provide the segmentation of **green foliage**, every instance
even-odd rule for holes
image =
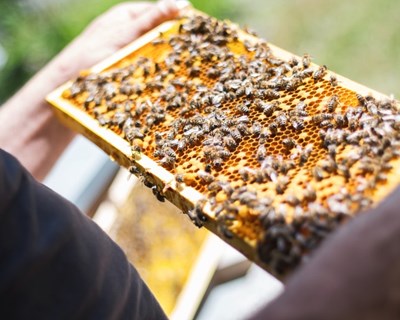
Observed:
[[[14,0],[2,0],[0,4],[0,45],[5,48],[8,56],[7,64],[0,71],[0,103],[4,101],[26,82],[30,77],[42,67],[68,43],[81,32],[88,23],[97,16],[122,0],[88,0],[84,1],[76,0],[47,2],[49,5],[39,7],[25,6]],[[220,17],[226,17],[226,13],[234,14],[227,1],[205,0],[207,1],[193,1],[194,6],[210,14]]]
[[[3,2],[0,6],[0,43],[6,50],[8,57],[7,62],[0,74],[0,102],[6,99],[22,85],[68,43],[83,30],[86,25],[96,16],[119,1],[115,0],[105,0],[101,1],[89,0],[82,2],[74,0],[67,2],[63,1],[52,3],[43,8],[30,7],[26,5],[22,6],[17,2],[11,1]]]

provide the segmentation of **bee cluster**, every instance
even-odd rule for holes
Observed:
[[[131,143],[133,152],[142,152],[175,175],[176,183],[193,187],[204,195],[204,200],[199,202],[188,215],[200,227],[206,218],[202,210],[205,203],[210,203],[220,232],[226,238],[239,237],[251,243],[257,248],[258,258],[267,264],[277,273],[284,273],[294,268],[333,230],[347,218],[370,207],[373,202],[374,191],[386,182],[392,170],[391,162],[399,157],[400,117],[395,100],[390,99],[378,100],[371,96],[363,96],[342,86],[339,80],[323,66],[319,67],[312,64],[309,54],[286,61],[274,55],[266,42],[245,33],[228,24],[208,17],[198,15],[184,18],[178,22],[176,28],[163,34],[111,68],[99,74],[86,74],[77,78],[64,96],[98,120],[100,124],[113,130]],[[154,189],[158,199],[163,200],[163,190]]]

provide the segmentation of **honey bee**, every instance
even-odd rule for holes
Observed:
[[[287,195],[285,199],[286,203],[287,203],[291,206],[294,207],[299,205],[300,204],[300,200],[297,196],[292,193],[292,194]]]
[[[336,172],[337,166],[337,165],[334,159],[330,158],[327,159],[323,160],[322,160],[320,165],[323,170],[329,173],[333,173]]]
[[[329,100],[326,106],[328,112],[334,112],[339,103],[339,99],[337,95],[335,93]]]
[[[296,112],[301,113],[299,112],[304,112],[307,106],[306,102],[305,101],[301,101],[297,103],[295,107]],[[306,114],[305,116],[307,116]]]
[[[313,176],[316,181],[322,181],[320,180],[324,179],[324,174],[322,168],[319,166],[315,166],[313,169]]]
[[[301,166],[305,164],[308,160],[310,157],[311,153],[313,149],[313,145],[312,144],[308,144],[300,153],[299,160],[299,165]]]
[[[364,174],[372,174],[376,172],[377,168],[372,162],[368,161],[364,161],[364,158],[358,165],[358,169]]]
[[[262,130],[260,134],[260,143],[265,143],[267,139],[271,137],[273,135],[269,129],[270,128],[262,128]]]
[[[169,147],[166,147],[161,150],[165,153],[163,154],[169,157],[176,158],[177,156],[174,150],[173,149]]]
[[[269,128],[270,132],[273,136],[277,134],[278,128],[278,124],[276,122],[272,122],[268,125],[268,130]]]
[[[277,119],[275,119],[279,126],[281,127],[285,127],[288,121],[288,119],[285,113],[283,112],[282,112],[275,118]]]
[[[143,67],[142,65],[143,77],[146,77],[144,78],[148,77],[150,74],[150,66],[148,65],[144,65]]]
[[[252,84],[250,83],[246,83],[244,86],[238,89],[239,91],[240,89],[244,90],[244,94],[248,97],[251,97],[252,96],[254,92],[254,88]],[[237,93],[239,96],[243,94],[239,94],[237,90]]]
[[[276,90],[284,90],[286,87],[288,83],[288,81],[286,78],[282,77],[277,77],[276,79],[269,81],[268,82],[268,88]]]
[[[283,144],[287,152],[288,151],[289,151],[297,145],[297,143],[293,138],[287,137],[282,140],[282,144]]]
[[[203,170],[199,170],[197,173],[197,175],[203,182],[208,184],[214,181],[214,176],[207,172]]]
[[[123,125],[124,124],[128,117],[127,113],[117,112],[116,112],[113,117],[112,122],[113,124],[119,126],[121,129]]]
[[[338,81],[336,76],[332,74],[330,76],[330,81],[329,79],[331,86],[336,87],[338,85]]]
[[[188,73],[190,77],[198,77],[200,75],[201,71],[199,67],[197,66],[192,66],[192,67],[188,69]]]
[[[316,200],[317,196],[315,188],[313,187],[309,184],[308,183],[306,189],[305,189],[303,194],[304,200],[306,200],[308,202],[312,202]]]
[[[222,94],[219,94],[211,96],[211,102],[213,106],[218,106],[222,103],[224,99],[224,95]]]
[[[374,103],[370,101],[369,100],[366,104],[366,108],[369,114],[374,116],[378,114],[378,108],[375,103]]]
[[[346,142],[350,144],[354,144],[358,145],[363,138],[365,137],[365,133],[362,131],[356,131],[350,134],[346,137]]]
[[[305,53],[302,58],[302,64],[305,69],[309,68],[311,63],[311,56],[309,54]]]
[[[130,173],[135,175],[139,177],[140,178],[141,176],[141,172],[139,168],[134,164],[132,164],[128,169]]]
[[[333,125],[330,120],[324,120],[320,122],[319,125],[322,128],[332,128],[333,126]]]
[[[230,152],[227,150],[222,150],[218,152],[218,156],[223,159],[226,159],[230,157],[231,156],[231,152]]]
[[[249,107],[245,104],[239,104],[236,109],[240,112],[245,113],[249,113],[250,111]]]
[[[329,144],[328,147],[328,154],[331,158],[335,159],[336,157],[337,149],[337,145],[335,144]]]
[[[209,184],[207,187],[208,191],[213,192],[218,192],[222,190],[222,187],[220,182],[218,181],[214,181],[210,183]]]
[[[134,143],[133,143],[131,147],[131,151],[133,156],[134,156],[136,160],[140,159],[140,153],[142,152],[142,148],[141,145]]]
[[[242,123],[239,123],[236,127],[237,130],[243,135],[248,135],[250,132],[246,124]]]
[[[285,89],[288,91],[292,91],[296,89],[303,84],[302,81],[302,79],[295,77],[294,77],[286,84]]]
[[[135,115],[138,116],[140,116],[148,107],[148,105],[144,102],[139,103],[139,101],[136,105],[135,111]]]
[[[357,99],[361,106],[365,106],[366,105],[367,101],[364,96],[360,95],[362,94],[357,93],[356,96]]]
[[[229,150],[233,151],[237,146],[237,143],[235,139],[233,139],[229,134],[228,136],[224,136],[223,139],[223,143],[228,149]]]
[[[232,239],[234,236],[233,232],[229,229],[229,227],[224,224],[220,223],[218,225],[218,229],[219,231],[225,238]]]
[[[160,158],[164,156],[164,152],[160,149],[156,149],[153,153],[153,156],[157,158]]]
[[[248,123],[250,121],[248,116],[246,115],[244,115],[236,119],[236,122],[239,123]],[[235,124],[233,123],[235,122],[231,123],[231,124]]]
[[[163,202],[165,202],[165,197],[162,193],[157,186],[153,185],[151,188],[152,192],[156,197],[158,201]]]
[[[230,133],[231,137],[236,141],[238,142],[239,141],[242,139],[242,136],[238,129],[233,129]]]
[[[248,167],[243,167],[239,169],[239,173],[243,181],[248,182],[246,181],[252,180],[256,173],[255,170]]]
[[[265,159],[267,155],[267,151],[264,145],[263,144],[259,145],[259,146],[257,150],[256,156],[258,161],[261,161]]]
[[[259,101],[258,103],[256,102],[257,105],[266,116],[271,116],[276,109],[279,104],[279,102],[275,101],[276,102],[265,103],[260,100]]]
[[[156,119],[154,115],[150,114],[148,116],[147,114],[145,121],[147,126],[151,128],[156,122]]]
[[[298,65],[299,65],[300,62],[299,59],[294,56],[288,61],[289,64],[292,68]]]
[[[279,99],[280,97],[281,96],[279,92],[273,89],[268,89],[264,91],[264,97],[267,99]]]
[[[213,159],[212,160],[213,166],[217,169],[221,169],[223,161],[221,158],[215,158]]]
[[[279,176],[277,180],[276,179],[275,189],[277,194],[283,194],[287,188],[287,187],[289,183],[290,182],[289,177],[285,176]]]
[[[304,127],[304,121],[297,117],[294,117],[290,119],[292,127],[297,131],[299,131],[303,129]]]
[[[321,122],[325,120],[329,120],[333,118],[333,115],[328,113],[319,113],[321,114],[314,115],[312,118],[312,122],[316,124],[320,124]]]
[[[130,142],[131,142],[135,139],[139,139],[143,140],[144,139],[144,135],[140,130],[140,129],[134,127],[124,126],[123,130],[125,135],[125,138]]]
[[[347,181],[351,178],[351,174],[348,166],[343,164],[339,164],[338,167],[338,171],[346,180]]]
[[[238,197],[238,201],[239,200],[241,204],[250,206],[254,203],[257,203],[258,201],[256,192],[250,191],[245,191],[241,193],[240,193]]]
[[[213,79],[219,77],[221,73],[219,69],[215,68],[212,67],[208,69],[206,74],[207,76],[208,77]]]
[[[252,129],[252,134],[257,135],[255,136],[259,136],[261,134],[262,126],[258,121],[254,121],[256,122],[253,122]]]
[[[197,214],[196,210],[194,208],[193,210],[189,210],[185,213],[188,215],[190,219],[196,227],[201,228],[203,225],[203,223]]]
[[[341,114],[335,114],[334,117],[335,122],[338,127],[342,128],[346,126],[347,119]]]
[[[388,178],[387,176],[388,175],[383,172],[376,172],[374,179],[376,183],[385,182],[386,182]]]
[[[327,71],[327,67],[324,65],[322,66],[321,66],[315,71],[314,72],[312,76],[313,76],[314,81],[318,81],[322,79],[325,75]]]
[[[204,171],[210,173],[212,172],[212,168],[211,164],[207,163],[204,167]]]
[[[180,183],[184,183],[184,174],[179,173],[175,175],[175,178],[176,182]]]
[[[294,161],[290,160],[287,160],[283,161],[279,161],[278,163],[277,170],[278,168],[281,174],[285,175],[296,166]]]
[[[111,100],[117,93],[117,91],[115,85],[111,83],[106,83],[103,87],[105,99],[107,100]]]
[[[162,159],[157,162],[164,166],[170,167],[175,164],[176,160],[176,157],[171,157],[167,155],[165,155]]]
[[[295,76],[300,79],[302,79],[302,80],[307,78],[311,76],[312,75],[314,71],[312,67],[308,67],[294,75]]]

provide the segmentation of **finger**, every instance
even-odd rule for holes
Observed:
[[[174,1],[168,0],[164,0],[162,1],[158,1],[156,5],[138,17],[134,22],[132,28],[136,31],[138,35],[143,33],[153,28],[162,22],[172,18],[176,17],[179,11]]]
[[[133,3],[125,3],[127,4],[126,9],[131,18],[135,19],[137,18],[145,12],[156,6],[156,4],[155,3],[143,2],[137,2]]]
[[[156,5],[155,3],[147,2],[124,2],[115,6],[112,10],[114,9],[119,12],[116,14],[124,13],[122,14],[127,14],[130,18],[135,19],[145,12],[149,10]]]
[[[146,12],[147,12],[157,5],[155,3],[145,2],[124,2],[114,6],[110,9],[96,18],[90,24],[85,31],[87,33],[91,33],[96,32],[100,29],[112,29],[122,23],[131,23],[137,19],[141,15]]]

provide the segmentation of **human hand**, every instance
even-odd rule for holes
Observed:
[[[69,45],[35,76],[1,108],[0,119],[2,126],[0,133],[0,147],[17,157],[22,164],[39,180],[44,178],[74,136],[74,132],[68,129],[56,120],[55,115],[45,101],[45,97],[58,86],[76,76],[80,70],[89,68],[128,44],[145,32],[166,20],[173,18],[178,14],[178,9],[173,0],[163,0],[156,3],[144,2],[128,2],[117,5],[96,19]],[[24,123],[29,123],[29,126],[20,126]],[[14,139],[17,134],[19,139]],[[16,118],[15,114],[20,114]]]
[[[128,44],[150,29],[167,20],[175,17],[179,13],[174,0],[163,0],[156,3],[146,2],[126,2],[115,6],[97,18],[58,56],[54,60],[49,67],[58,69],[58,79],[53,79],[59,84],[68,80],[77,74],[80,70],[89,68]]]

